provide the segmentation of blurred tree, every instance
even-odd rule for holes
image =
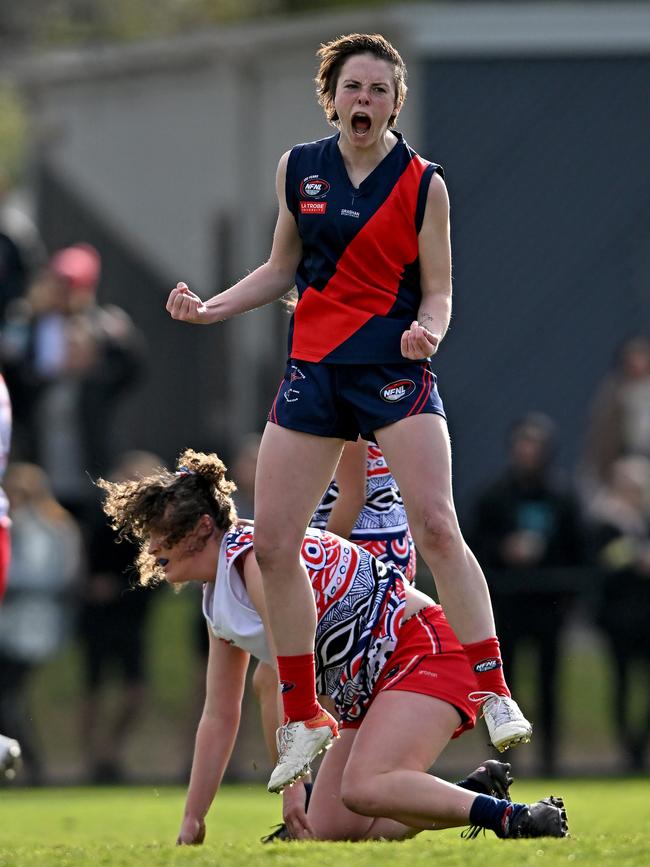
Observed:
[[[231,21],[272,16],[276,14],[321,11],[328,8],[383,5],[389,0],[21,0],[21,3],[0,3],[0,47],[14,50],[18,47],[47,46],[103,41],[125,41],[190,32],[201,28]]]
[[[27,140],[27,117],[22,104],[16,92],[9,83],[0,83],[0,172],[7,179],[14,182],[19,181],[24,169],[24,163]]]

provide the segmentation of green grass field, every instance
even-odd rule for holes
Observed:
[[[177,596],[164,587],[154,596],[147,638],[147,657],[150,669],[149,693],[144,711],[125,747],[123,756],[128,779],[135,782],[162,781],[173,783],[184,780],[199,709],[198,685],[202,683],[205,662],[196,655],[197,599],[194,593],[184,592]],[[572,775],[617,772],[621,767],[621,757],[614,738],[611,707],[612,699],[611,666],[600,637],[591,632],[584,641],[584,633],[566,636],[558,677],[559,714],[558,727],[559,768]],[[31,712],[42,749],[48,783],[67,785],[84,781],[79,734],[82,670],[79,644],[71,642],[64,651],[36,671],[30,688]],[[249,689],[246,696],[241,735],[231,766],[235,780],[264,781],[267,762],[258,722],[258,711]],[[510,679],[518,702],[533,721],[539,718],[541,711],[536,683],[536,654],[525,646]],[[445,762],[460,774],[485,758],[485,728],[481,725],[445,750]],[[536,736],[530,746],[516,754],[517,776],[543,773],[540,757],[541,740]],[[638,721],[643,719],[646,684],[643,671],[639,670],[632,693]],[[106,718],[110,718],[114,691],[105,706]]]
[[[500,841],[490,834],[473,841],[460,840],[458,830],[423,834],[405,843],[314,843],[261,845],[257,839],[277,820],[281,799],[269,796],[260,786],[231,786],[223,788],[208,818],[208,834],[204,847],[174,848],[185,793],[181,788],[51,789],[3,789],[0,793],[0,867],[28,867],[46,865],[69,867],[132,867],[178,865],[202,865],[235,867],[266,862],[271,865],[335,864],[339,867],[374,867],[378,864],[447,867],[467,867],[490,864],[506,867],[571,864],[594,865],[650,865],[650,779],[616,780],[527,781],[515,784],[512,795],[521,800],[534,799],[546,794],[562,794],[566,801],[572,838],[561,840]]]

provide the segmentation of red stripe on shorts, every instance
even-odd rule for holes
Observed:
[[[281,382],[270,410],[269,413],[268,420],[272,422],[277,424],[277,413],[276,409],[279,396],[284,383],[284,377]]]
[[[433,384],[433,375],[426,365],[423,365],[423,380],[421,390],[413,406],[407,415],[407,417],[413,414],[418,414],[423,406],[425,405],[432,390]]]

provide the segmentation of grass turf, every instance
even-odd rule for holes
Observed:
[[[619,865],[646,865],[650,863],[650,779],[630,779],[527,781],[515,784],[512,791],[517,800],[533,800],[548,794],[562,794],[566,801],[572,838],[564,840],[499,841],[490,833],[474,841],[460,840],[458,829],[424,834],[403,843],[315,843],[260,845],[259,836],[278,820],[281,799],[268,796],[261,786],[227,786],[221,791],[207,820],[208,834],[204,847],[178,848],[173,846],[182,811],[184,792],[181,788],[47,789],[34,790],[5,788],[0,793],[0,867],[31,867],[37,865],[135,867],[177,865],[226,865],[236,867],[264,862],[276,866],[334,862],[339,867],[376,867],[377,863],[413,867],[435,863],[436,867],[470,867],[492,863],[505,867],[546,864]]]

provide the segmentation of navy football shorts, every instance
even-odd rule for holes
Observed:
[[[408,361],[392,364],[324,364],[290,359],[283,379],[268,416],[269,421],[286,428],[325,437],[340,438],[353,441],[360,435],[365,439],[374,440],[374,431],[410,416],[425,413],[434,413],[446,418],[443,405],[437,389],[437,379],[428,361],[418,362]]]

